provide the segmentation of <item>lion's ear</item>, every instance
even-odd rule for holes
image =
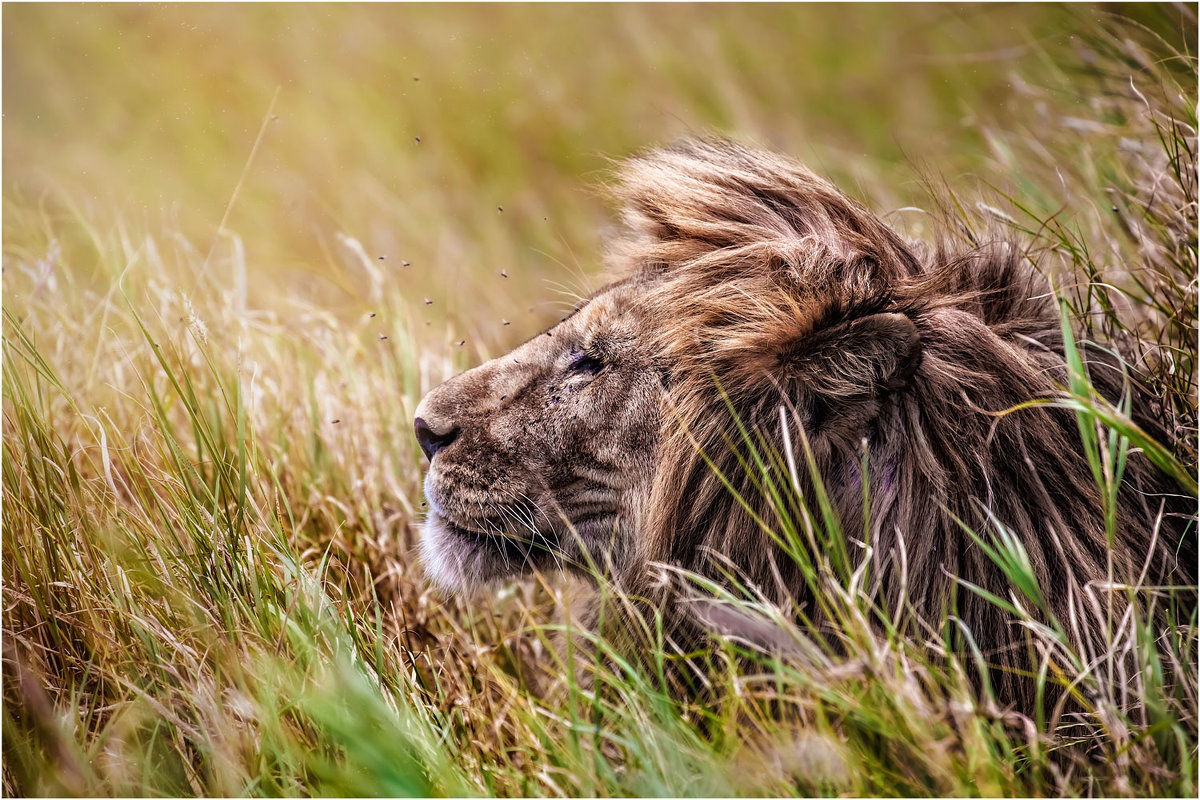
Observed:
[[[901,313],[878,313],[839,323],[811,334],[795,346],[786,357],[788,371],[799,381],[802,392],[820,397],[822,401],[833,405],[856,398],[873,397],[901,388],[906,384],[919,363],[921,348],[920,334],[912,319]]]

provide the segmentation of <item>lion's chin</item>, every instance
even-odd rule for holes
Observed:
[[[436,512],[431,512],[425,522],[420,543],[421,559],[428,577],[436,586],[444,591],[461,594],[470,594],[497,580],[512,578],[530,571],[541,563],[540,553],[532,552],[530,547],[498,535],[481,534],[457,526]]]

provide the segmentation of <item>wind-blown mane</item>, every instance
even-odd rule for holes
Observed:
[[[952,612],[969,628],[988,660],[1000,667],[993,679],[1009,697],[1019,697],[1029,687],[1005,668],[1029,668],[1021,631],[1006,612],[957,584],[958,577],[1006,599],[1014,595],[1006,577],[962,525],[987,538],[1002,525],[1020,541],[1053,615],[1073,626],[1069,634],[1085,652],[1100,640],[1110,591],[1121,610],[1129,597],[1102,584],[1127,582],[1195,584],[1195,531],[1185,530],[1191,506],[1142,454],[1130,454],[1118,500],[1115,540],[1107,545],[1103,500],[1086,460],[1074,412],[1047,403],[1010,411],[1028,401],[1058,398],[1069,379],[1060,322],[1049,287],[1019,248],[1003,241],[964,252],[914,247],[875,216],[799,164],[723,141],[691,141],[627,162],[616,190],[631,233],[613,251],[619,274],[644,277],[651,316],[662,323],[652,334],[673,406],[664,427],[648,522],[640,537],[648,558],[710,573],[718,553],[766,592],[806,602],[804,581],[755,519],[775,520],[770,501],[759,488],[736,420],[783,452],[780,407],[804,434],[845,534],[863,538],[877,559],[871,573],[884,602],[906,601],[930,622]],[[1134,421],[1161,441],[1166,435],[1149,415],[1136,377],[1119,360],[1094,345],[1082,349],[1093,386],[1111,401],[1131,390]],[[864,532],[863,449],[869,474],[869,524]],[[750,511],[718,477],[728,479]],[[865,547],[846,545],[859,560]]]

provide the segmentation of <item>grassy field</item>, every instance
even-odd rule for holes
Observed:
[[[684,134],[722,133],[799,157],[914,237],[944,225],[966,240],[992,225],[1021,231],[1062,293],[1077,333],[1118,349],[1148,374],[1177,436],[1163,452],[1192,477],[1196,454],[1196,6],[1128,6],[1125,19],[1089,6],[365,5],[6,5],[3,9],[3,788],[6,794],[223,795],[1195,795],[1197,791],[1196,618],[1168,633],[1134,625],[1113,648],[1134,647],[1143,669],[1127,683],[1106,666],[1062,662],[1088,696],[1082,714],[1046,720],[999,709],[954,666],[931,668],[920,643],[884,635],[866,622],[862,598],[841,597],[853,655],[737,668],[720,642],[705,700],[673,699],[655,674],[615,660],[590,689],[546,678],[558,670],[555,605],[572,587],[528,581],[466,604],[429,591],[413,554],[422,509],[422,459],[411,431],[412,410],[429,387],[530,337],[602,281],[604,244],[617,222],[602,190],[613,160]],[[1083,426],[1118,444],[1131,430],[1075,386]],[[1170,633],[1166,657],[1144,642]]]

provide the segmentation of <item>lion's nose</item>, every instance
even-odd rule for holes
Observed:
[[[443,431],[438,431],[421,417],[417,417],[414,421],[415,433],[421,448],[431,461],[438,451],[450,445],[459,436],[460,428],[456,426],[449,426]]]

